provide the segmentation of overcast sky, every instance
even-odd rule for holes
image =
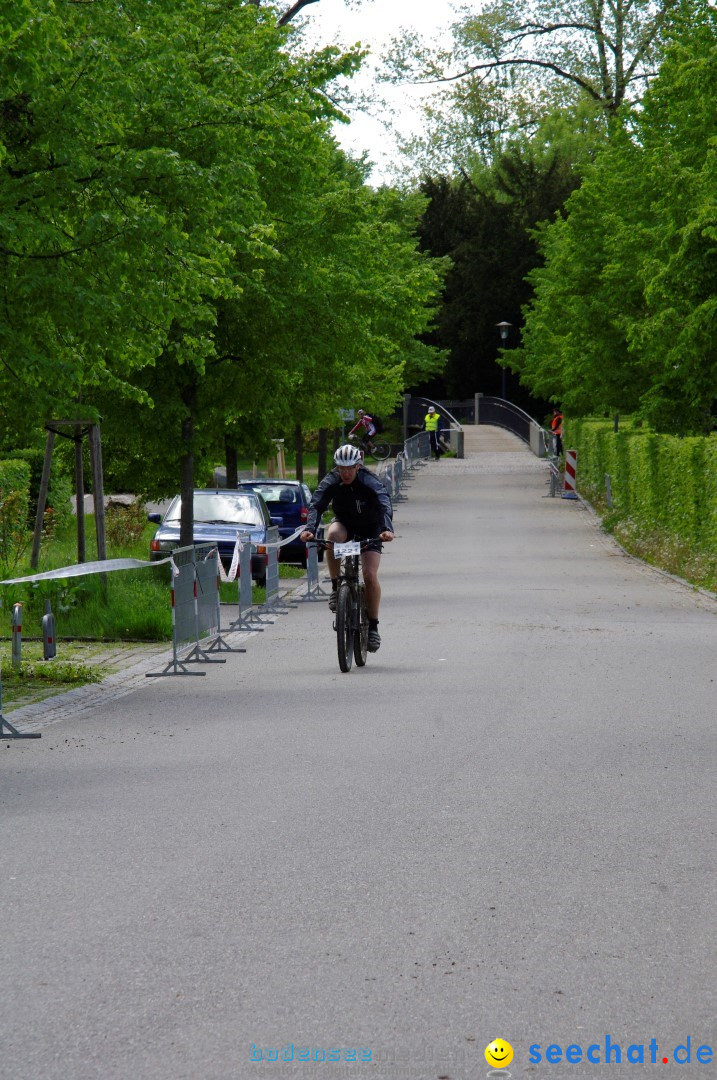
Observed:
[[[349,0],[320,0],[303,9],[303,21],[307,28],[307,37],[313,46],[336,42],[349,46],[359,41],[371,51],[372,57],[365,62],[366,68],[351,83],[365,92],[374,90],[389,101],[394,121],[405,135],[418,129],[420,118],[417,103],[425,92],[416,88],[395,88],[386,84],[376,85],[373,67],[393,36],[398,35],[403,27],[412,29],[431,39],[451,24],[452,6],[449,0],[365,0],[358,6]],[[376,164],[371,180],[376,184],[393,179],[391,163],[397,159],[395,143],[382,123],[360,111],[353,109],[351,126],[337,125],[336,135],[343,147],[357,154],[365,149]]]

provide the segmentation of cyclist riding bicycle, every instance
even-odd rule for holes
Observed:
[[[363,429],[360,436],[361,445],[366,449],[373,450],[373,436],[377,434],[373,418],[366,413],[363,409],[358,409],[357,412],[359,419],[352,429],[348,433],[348,439],[357,432],[359,428]]]
[[[367,541],[361,554],[369,621],[368,650],[374,652],[380,648],[381,640],[378,630],[381,591],[378,574],[383,543],[394,540],[391,499],[382,482],[362,465],[361,452],[357,447],[347,444],[338,448],[334,455],[335,468],[323,479],[314,492],[310,505],[306,528],[300,537],[302,541],[314,539],[322,514],[331,504],[335,516],[326,533],[326,540],[340,543],[349,540]],[[329,607],[332,612],[336,610],[337,590],[340,561],[334,557],[332,546],[327,546],[326,558],[332,585]]]

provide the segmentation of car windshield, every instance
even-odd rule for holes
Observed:
[[[195,522],[218,524],[241,524],[254,526],[266,524],[261,509],[257,504],[257,500],[246,494],[238,494],[195,492],[193,503],[193,514]],[[181,511],[181,500],[178,495],[168,509],[164,523],[179,522]]]
[[[279,484],[274,485],[266,484],[253,486],[252,490],[261,495],[266,502],[272,504],[282,504],[288,506],[297,502],[298,498],[298,490],[294,488]]]

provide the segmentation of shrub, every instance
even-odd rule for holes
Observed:
[[[20,563],[29,543],[28,518],[30,474],[30,469],[26,462],[14,460],[0,461],[0,573],[6,578]]]
[[[108,547],[119,548],[131,546],[140,540],[147,525],[147,519],[144,507],[140,500],[136,500],[128,505],[110,502],[106,508],[105,517],[105,533]]]

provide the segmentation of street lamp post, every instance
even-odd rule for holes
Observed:
[[[502,343],[504,347],[513,324],[506,321],[502,321],[495,325],[499,330]],[[507,370],[505,366],[502,366],[502,393],[501,395],[504,400],[506,399],[506,384]]]

